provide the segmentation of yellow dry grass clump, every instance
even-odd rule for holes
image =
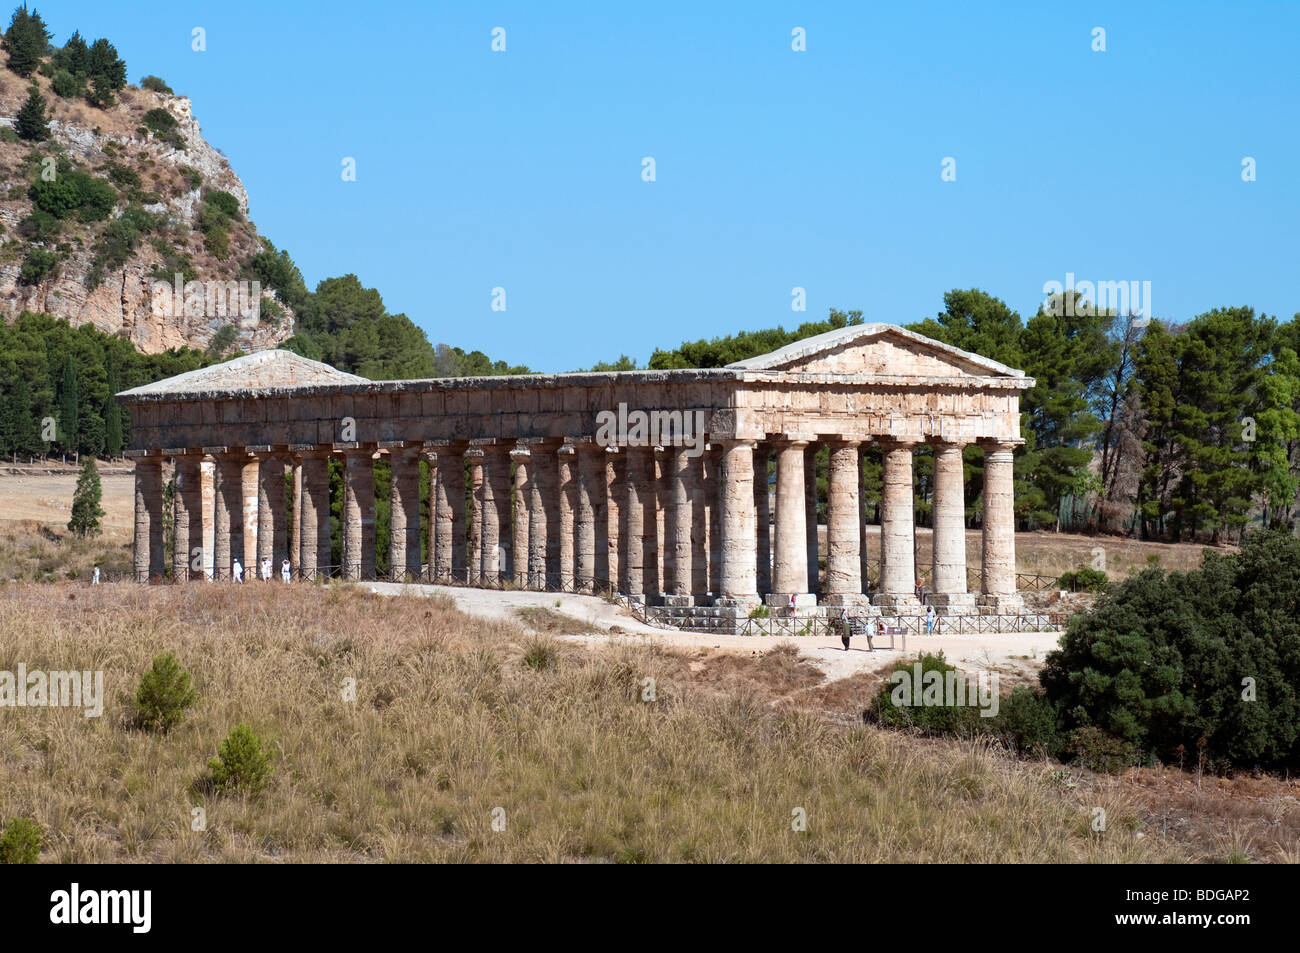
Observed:
[[[0,708],[0,820],[31,815],[47,832],[42,862],[201,861],[533,861],[1146,862],[1184,859],[1174,849],[1140,837],[1132,808],[1108,799],[1106,832],[1091,830],[1091,806],[1075,801],[1048,766],[1021,763],[984,744],[917,741],[861,725],[836,725],[819,714],[768,703],[756,690],[692,681],[688,658],[647,646],[583,648],[459,613],[448,601],[371,595],[358,588],[266,585],[165,587],[54,585],[0,586],[0,670],[102,669],[107,700],[103,717],[86,719],[79,709]],[[200,697],[181,725],[163,737],[130,728],[128,700],[155,655],[169,651],[192,672]],[[200,783],[221,740],[241,721],[269,740],[276,766],[269,790],[254,799],[214,795]],[[191,830],[194,806],[206,811],[206,831]],[[355,701],[345,700],[347,679],[355,679]]]

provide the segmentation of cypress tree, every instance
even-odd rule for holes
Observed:
[[[115,399],[115,395],[120,388],[115,360],[110,355],[107,366],[107,394],[102,410],[105,429],[105,455],[111,459],[119,455],[123,445],[120,409]]]
[[[16,116],[15,130],[21,139],[34,142],[48,139],[50,135],[44,101],[36,85],[29,88],[29,95]]]
[[[81,469],[74,492],[71,516],[66,528],[80,536],[96,534],[100,531],[99,519],[105,514],[100,505],[102,498],[102,489],[96,463],[94,457],[87,457]]]
[[[78,401],[78,383],[76,366],[70,354],[65,354],[59,393],[59,443],[64,452],[76,451],[79,428]]]

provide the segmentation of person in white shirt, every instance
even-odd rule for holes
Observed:
[[[92,584],[97,585],[101,583],[101,571],[99,566],[95,564],[93,572]]]
[[[289,559],[285,558],[282,562],[281,567],[281,574],[283,582],[287,583],[290,582],[291,574],[291,564]]]
[[[933,634],[936,621],[936,614],[933,604],[927,605],[926,618],[926,634],[929,635]]]
[[[237,583],[243,583],[243,567],[238,558],[234,558],[232,566],[232,573],[233,581]]]
[[[272,574],[272,562],[270,557],[265,557],[261,560],[260,569],[260,574],[263,582],[269,582]]]

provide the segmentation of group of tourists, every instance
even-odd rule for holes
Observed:
[[[845,651],[849,651],[851,638],[855,634],[863,634],[867,636],[869,648],[873,648],[870,626],[864,626],[860,619],[850,617],[847,606],[841,612],[840,620],[841,640]],[[925,635],[933,635],[937,622],[937,614],[933,605],[925,602],[925,587],[922,579],[917,579],[915,590],[918,600],[926,606],[925,615]],[[876,635],[882,637],[888,634],[884,618],[880,616],[875,623]],[[790,602],[791,617],[795,612],[795,599],[792,594]]]
[[[259,573],[262,582],[271,582],[273,573],[273,566],[271,557],[265,557],[260,562]],[[232,560],[232,578],[235,583],[244,583],[244,567],[237,557]],[[292,571],[290,560],[286,558],[281,561],[280,573],[283,583],[290,583]]]

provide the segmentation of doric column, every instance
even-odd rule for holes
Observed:
[[[662,593],[660,558],[659,527],[662,518],[662,512],[659,502],[658,447],[645,447],[642,475],[643,484],[639,495],[642,506],[642,591],[647,598]]]
[[[777,472],[774,576],[769,603],[783,606],[793,594],[801,604],[815,604],[815,598],[808,593],[807,497],[804,464],[808,440],[784,439],[777,444]]]
[[[975,595],[967,593],[964,484],[962,445],[950,442],[934,443],[934,486],[931,593],[928,597],[938,610],[949,612],[974,609]]]
[[[529,467],[530,451],[521,445],[509,453],[514,465],[514,480],[511,561],[511,570],[514,583],[518,588],[527,588],[529,584],[529,505],[531,492]]]
[[[269,453],[259,453],[257,461],[258,475],[257,546],[257,565],[253,567],[259,578],[261,561],[268,558],[272,561],[273,573],[278,573],[278,560],[286,554],[287,512],[285,504],[284,461],[279,454]]]
[[[241,508],[243,535],[243,549],[234,551],[239,556],[244,569],[244,578],[247,583],[257,579],[258,554],[258,528],[259,498],[258,480],[259,468],[256,452],[245,446],[246,455],[241,470]]]
[[[559,587],[562,591],[572,591],[575,584],[575,516],[577,505],[579,474],[577,451],[573,444],[564,444],[557,452],[557,464],[558,484],[556,496],[558,501],[558,529],[559,559],[558,577]]]
[[[482,564],[482,513],[484,489],[483,452],[476,448],[469,451],[464,455],[469,474],[469,498],[470,510],[467,520],[467,578],[470,585],[478,585]]]
[[[152,577],[162,575],[165,568],[165,555],[163,547],[163,532],[162,511],[163,493],[161,456],[152,455],[136,457],[134,471],[134,518],[133,566],[135,582],[148,583]]]
[[[376,543],[374,501],[373,447],[364,446],[353,450],[344,451],[344,482],[342,574],[346,580],[373,579],[375,574],[375,549]]]
[[[771,591],[771,526],[769,469],[770,447],[766,442],[760,442],[754,447],[753,466],[753,483],[756,520],[756,543],[755,552],[757,593],[762,597]]]
[[[579,591],[588,592],[594,590],[596,575],[596,500],[603,487],[604,473],[604,447],[595,444],[583,442],[576,445],[578,469],[575,510],[575,569],[576,585]]]
[[[756,558],[755,554],[757,536],[754,480],[755,442],[747,440],[727,440],[721,444],[721,465],[719,477],[719,603],[733,605],[754,604],[758,602]]]
[[[605,499],[606,515],[605,519],[608,565],[607,576],[610,590],[617,592],[625,592],[624,563],[621,512],[625,489],[626,452],[617,447],[607,447],[605,457],[605,480],[606,488]]]
[[[708,522],[705,455],[701,446],[699,455],[690,458],[691,504],[691,595],[697,597],[702,604],[707,604],[705,597],[709,591],[708,538]]]
[[[390,489],[389,579],[398,582],[405,581],[407,577],[419,579],[421,566],[420,550],[421,536],[419,481],[419,450],[411,447],[394,447],[389,450]]]
[[[722,494],[724,489],[723,460],[724,449],[721,442],[710,444],[701,460],[705,468],[704,495],[707,516],[706,521],[705,552],[707,556],[707,591],[717,596],[721,594],[722,550]]]
[[[820,589],[819,549],[818,528],[817,457],[819,446],[818,442],[811,442],[805,450],[804,471],[807,515],[806,520],[808,579],[808,592],[816,596]]]
[[[558,538],[556,534],[558,518],[558,508],[555,498],[558,481],[557,445],[547,440],[530,445],[531,458],[529,465],[530,488],[529,517],[529,586],[534,589],[543,590],[554,585],[556,573],[551,571],[558,563]],[[553,545],[555,558],[551,559]]]
[[[431,568],[433,580],[440,583],[466,582],[465,490],[464,441],[437,445],[431,516]]]
[[[609,522],[609,484],[610,478],[608,458],[610,455],[607,447],[597,447],[595,480],[592,496],[595,558],[594,562],[596,586],[602,590],[615,588],[615,580],[611,570]]]
[[[672,525],[671,510],[673,498],[672,449],[656,445],[653,451],[653,490],[655,502],[653,518],[653,530],[655,541],[655,568],[656,582],[651,588],[647,577],[648,590],[660,597],[670,592],[673,575],[674,550],[672,544]]]
[[[242,564],[244,560],[244,539],[242,511],[242,475],[247,456],[242,450],[229,451],[225,448],[217,448],[212,452],[216,460],[214,514],[214,580],[228,581],[232,579],[232,559],[237,556]]]
[[[301,514],[299,522],[299,547],[297,569],[298,578],[312,580],[328,575],[331,545],[329,466],[330,451],[325,450],[305,450],[299,456],[302,481]]]
[[[673,485],[671,543],[673,556],[670,592],[676,602],[686,604],[692,594],[694,553],[692,542],[694,485],[694,467],[685,447],[671,447]]]
[[[484,475],[483,486],[484,496],[482,508],[482,575],[484,584],[490,586],[499,585],[507,570],[502,539],[503,530],[507,537],[510,533],[511,517],[510,503],[511,495],[509,445],[491,444],[484,447],[483,464]]]
[[[203,536],[202,511],[201,455],[194,453],[185,453],[175,457],[175,486],[173,512],[173,532],[174,548],[172,568],[172,578],[174,582],[186,583],[190,580],[193,560],[198,556],[197,570],[201,574],[203,566],[202,558]]]
[[[861,592],[865,594],[871,591],[871,582],[868,569],[869,562],[868,555],[866,519],[866,496],[864,490],[867,442],[865,440],[858,448],[857,466],[858,508],[858,520]]]
[[[623,522],[621,533],[624,543],[624,569],[625,591],[628,596],[640,600],[645,595],[645,559],[646,505],[653,472],[653,453],[648,447],[628,446],[623,453],[624,458],[625,501],[622,508]]]
[[[886,606],[914,606],[918,604],[914,590],[915,579],[913,483],[913,452],[916,442],[893,440],[883,443],[881,526],[881,571],[874,603]]]
[[[983,445],[985,462],[984,483],[982,547],[982,583],[979,603],[1001,613],[1013,613],[1023,610],[1023,601],[1017,591],[1016,580],[1013,464],[1014,442],[988,442]]]
[[[290,462],[292,469],[292,514],[289,526],[288,558],[290,559],[292,569],[295,573],[300,566],[301,540],[302,476],[301,460],[295,456],[290,456]],[[275,570],[280,571],[278,565]]]
[[[859,438],[846,437],[829,441],[828,517],[827,532],[827,566],[824,602],[836,605],[864,604],[860,551],[861,538],[860,479],[859,466],[861,442]]]

